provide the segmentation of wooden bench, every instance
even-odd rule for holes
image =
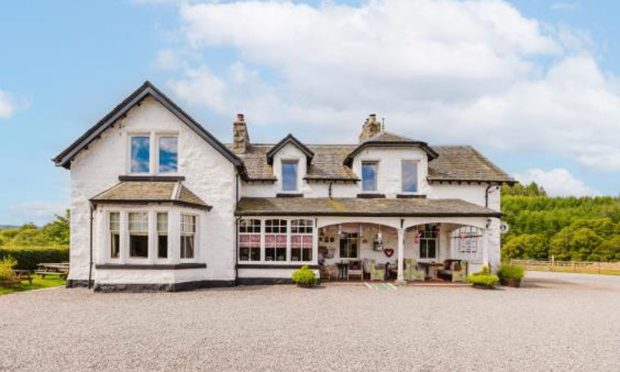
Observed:
[[[35,274],[39,275],[43,278],[48,275],[57,275],[62,278],[66,279],[68,275],[69,267],[68,263],[41,263],[37,265],[39,269],[35,271]]]

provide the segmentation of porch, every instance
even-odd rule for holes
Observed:
[[[241,198],[237,208],[238,246],[237,281],[243,283],[290,282],[291,272],[307,264],[323,280],[420,281],[446,279],[464,280],[468,272],[476,272],[484,263],[499,263],[499,212],[457,199],[436,199],[414,198],[407,199],[319,198]]]
[[[321,227],[318,231],[318,262],[321,281],[389,282],[464,283],[468,273],[476,271],[484,263],[485,229],[470,225],[446,222],[442,223],[432,222],[413,225],[406,228],[396,228],[378,223],[354,223],[349,222]],[[399,250],[399,240],[403,241]]]

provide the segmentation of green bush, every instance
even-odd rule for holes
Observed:
[[[482,267],[481,271],[477,273],[471,274],[467,277],[467,281],[472,284],[477,285],[488,287],[494,287],[499,281],[499,277],[491,273],[489,267],[485,265]]]
[[[308,266],[304,266],[292,273],[292,280],[297,284],[301,286],[313,286],[317,283],[317,279],[315,274]]]
[[[497,275],[500,280],[521,280],[524,276],[524,269],[522,266],[513,264],[504,263],[499,266]]]
[[[10,281],[15,279],[16,275],[12,268],[18,263],[10,256],[6,256],[0,260],[0,281]]]
[[[8,256],[13,257],[17,262],[17,269],[28,270],[33,270],[37,269],[37,264],[49,262],[54,263],[69,261],[69,249],[65,247],[41,247],[43,248],[25,247],[21,248],[17,247],[0,247],[0,260]]]

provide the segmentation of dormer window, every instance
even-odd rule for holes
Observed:
[[[406,193],[416,193],[418,190],[418,162],[415,160],[402,160],[401,165],[402,191]]]
[[[282,160],[282,191],[298,191],[298,160]]]
[[[150,173],[150,136],[131,136],[131,163],[130,167],[131,173]]]
[[[377,192],[377,176],[378,162],[374,161],[362,161],[362,192]]]

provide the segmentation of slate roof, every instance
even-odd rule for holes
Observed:
[[[471,146],[433,146],[433,150],[437,153],[437,157],[429,161],[428,178],[430,182],[480,182],[513,183],[514,179],[509,176]],[[306,145],[315,154],[306,176],[306,180],[345,181],[354,182],[360,179],[345,162],[346,157],[356,149],[359,145],[342,144],[344,145]],[[271,144],[251,144],[246,153],[235,153],[245,164],[248,180],[276,181],[272,167],[267,160],[267,152],[275,145]],[[389,134],[389,139],[397,140]],[[230,150],[233,145],[227,145]]]
[[[91,199],[94,204],[110,203],[119,204],[165,203],[194,207],[204,209],[212,208],[208,205],[180,182],[154,182],[132,181],[123,181]]]
[[[475,217],[500,217],[502,213],[458,199],[396,199],[376,198],[370,199],[356,198],[242,198],[237,205],[236,216],[296,216],[318,216],[322,215],[337,216],[382,216],[405,217],[415,216],[454,217],[460,216]]]

